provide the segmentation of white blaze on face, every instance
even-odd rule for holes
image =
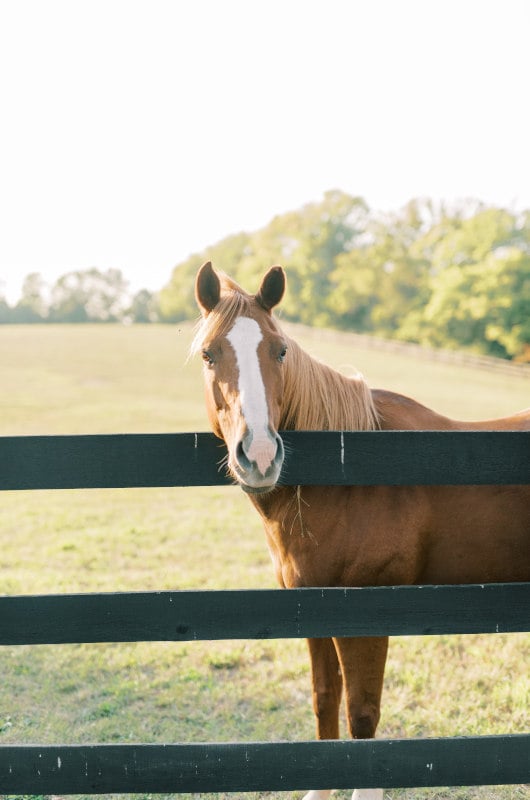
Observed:
[[[239,316],[227,337],[235,352],[239,372],[238,385],[242,413],[245,419],[250,435],[251,441],[246,453],[250,461],[255,462],[263,476],[276,455],[277,446],[269,434],[268,417],[268,409],[265,390],[258,357],[258,346],[263,337],[258,324],[254,319]]]

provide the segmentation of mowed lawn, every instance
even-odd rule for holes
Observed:
[[[314,734],[305,643],[301,641],[154,643],[0,648],[0,743],[170,742],[282,740],[311,739]],[[275,587],[272,569],[258,517],[241,491],[232,486],[194,489],[165,489],[10,492],[0,495],[0,594],[16,594],[128,590],[200,589]],[[193,326],[0,326],[0,435],[130,432],[206,431],[199,362],[186,360]],[[394,737],[519,733],[530,730],[530,634],[494,636],[408,637],[391,641],[379,736]],[[530,379],[357,348],[343,335],[329,339],[305,333],[297,339],[320,358],[345,371],[359,367],[371,385],[402,391],[439,410],[463,419],[486,418],[510,413],[530,405]],[[484,789],[389,790],[388,798],[482,798],[530,798],[529,787],[492,787]],[[246,799],[301,797],[299,793],[245,794]],[[235,796],[201,795],[209,800]],[[335,797],[345,800],[351,793],[342,791]]]

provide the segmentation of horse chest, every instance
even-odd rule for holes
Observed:
[[[288,588],[337,585],[343,584],[349,559],[347,549],[342,545],[337,533],[337,525],[328,517],[327,525],[315,524],[317,520],[306,509],[304,514],[301,509],[288,507],[287,513],[284,508],[280,514],[262,515],[268,545],[277,578],[281,586]]]
[[[311,586],[332,585],[337,582],[337,578],[326,561],[322,562],[312,550],[311,544],[300,546],[299,543],[288,542],[282,537],[270,535],[270,531],[266,528],[268,545],[278,582],[283,588],[295,588]]]
[[[421,540],[418,536],[419,521],[417,515],[422,504],[416,492],[408,488],[374,487],[370,488],[348,487],[304,487],[303,492],[286,488],[272,497],[255,502],[262,517],[277,578],[281,585],[290,588],[308,586],[348,586],[414,582],[421,557]],[[382,514],[384,508],[391,509],[391,513]],[[326,500],[323,504],[323,492]]]

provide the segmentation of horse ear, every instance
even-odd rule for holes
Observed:
[[[281,266],[272,266],[264,277],[256,297],[257,302],[268,312],[281,301],[285,290],[286,282],[285,272]]]
[[[195,298],[203,316],[207,316],[215,307],[219,301],[221,291],[220,282],[218,277],[209,260],[198,271],[195,284]]]

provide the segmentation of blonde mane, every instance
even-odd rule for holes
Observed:
[[[281,428],[288,430],[335,430],[354,431],[379,429],[380,425],[370,389],[361,375],[349,378],[341,374],[307,354],[294,340],[288,338],[288,349],[285,364],[285,390],[281,424]]]
[[[379,421],[370,389],[361,375],[350,378],[343,375],[307,354],[293,339],[284,335],[287,346],[287,356],[285,360],[285,387],[280,428],[286,430],[340,430],[349,431],[372,430],[379,428]],[[213,311],[199,322],[190,350],[191,355],[199,353],[207,342],[226,334],[239,316],[252,316],[252,306],[254,298],[224,273],[218,273],[221,280],[221,298]]]

